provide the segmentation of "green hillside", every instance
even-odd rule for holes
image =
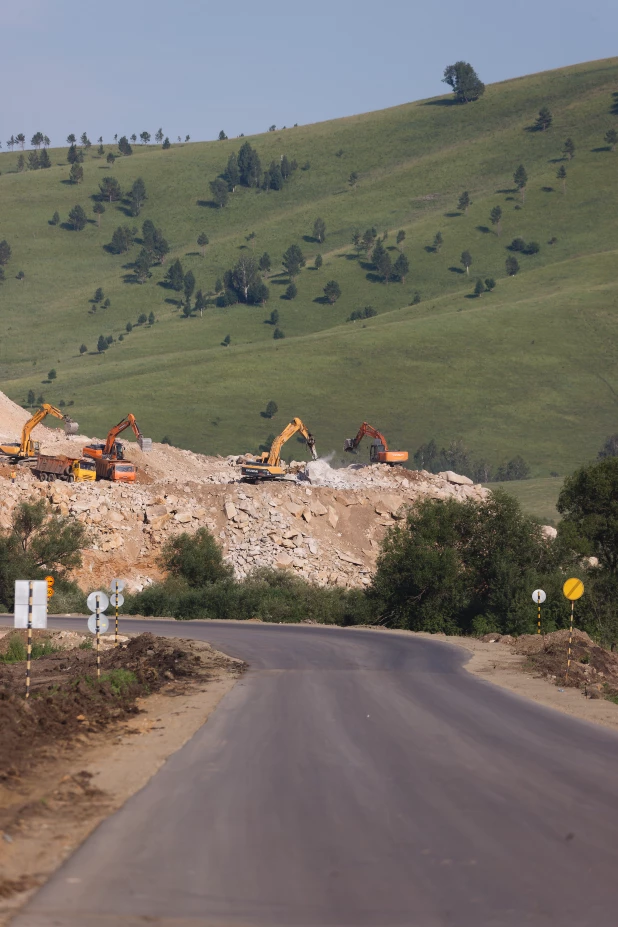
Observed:
[[[314,432],[320,453],[336,452],[365,418],[385,431],[393,445],[413,450],[433,437],[442,445],[460,437],[474,455],[496,464],[521,453],[537,478],[566,472],[595,454],[607,434],[617,431],[618,369],[617,245],[613,234],[618,183],[618,153],[604,144],[605,131],[617,125],[618,58],[491,85],[480,101],[459,107],[445,97],[315,125],[289,128],[248,139],[265,166],[284,155],[299,165],[280,191],[238,187],[223,210],[212,206],[209,186],[246,139],[135,149],[110,167],[95,143],[85,154],[83,183],[70,184],[66,148],[50,150],[51,169],[17,173],[18,151],[0,154],[0,235],[13,249],[0,292],[0,389],[23,404],[30,389],[50,402],[74,402],[71,412],[85,432],[101,434],[130,409],[146,434],[200,451],[226,454],[255,448],[291,416],[300,415]],[[264,307],[239,304],[182,317],[179,293],[159,285],[175,257],[196,276],[196,288],[214,296],[215,282],[247,250],[271,255],[270,297]],[[150,218],[172,246],[164,266],[155,266],[147,282],[138,284],[131,269],[141,245],[120,256],[105,250],[117,225],[138,226]],[[411,265],[405,281],[380,282],[370,260],[352,247],[353,233],[372,227],[389,234],[384,244],[395,261],[397,230],[407,233],[401,248]],[[126,193],[138,176],[145,181],[147,197],[139,218],[127,217],[127,203],[106,204],[99,229],[92,209],[102,178],[114,175]],[[279,261],[291,243],[300,244],[308,263],[297,278],[298,296],[292,301],[282,298],[289,282]],[[521,272],[506,276],[507,247],[515,237],[540,243],[537,255],[516,254]],[[90,220],[83,232],[48,224],[56,210],[65,224],[74,205],[82,205]],[[128,323],[152,312],[157,322],[139,326],[100,355],[95,349],[100,334],[118,339]],[[513,184],[513,173],[521,163],[529,174],[524,204]],[[553,112],[553,125],[545,131],[529,131],[544,104]],[[323,286],[334,278],[343,294],[333,306],[323,301]],[[346,322],[353,310],[374,306],[378,316],[362,321]],[[496,289],[474,298],[475,281],[493,276]],[[285,339],[275,340],[268,317],[277,308]],[[311,237],[318,216],[326,222],[326,241],[321,245]],[[94,310],[90,299],[99,286],[112,305]],[[503,208],[500,237],[488,217],[494,206]],[[280,408],[272,422],[260,415],[270,399]],[[575,140],[575,158],[562,160],[565,138]],[[464,189],[473,201],[466,215],[456,207]],[[211,240],[203,257],[195,241],[202,231]],[[469,276],[459,260],[465,249],[473,256]],[[566,192],[556,174],[562,164],[567,170]],[[438,230],[445,241],[438,253],[431,247]],[[318,252],[324,257],[321,270],[312,266]],[[58,372],[54,382],[45,382],[51,367]],[[359,174],[356,188],[348,183],[351,172]]]

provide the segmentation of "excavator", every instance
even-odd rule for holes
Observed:
[[[260,480],[273,480],[283,477],[286,469],[281,465],[280,453],[283,446],[292,436],[298,432],[304,437],[311,453],[312,459],[316,460],[318,456],[315,447],[315,439],[299,418],[294,418],[273,442],[269,452],[262,453],[260,457],[245,461],[245,465],[240,470],[245,481],[254,483]]]
[[[83,455],[96,459],[105,458],[109,460],[124,460],[124,451],[121,442],[115,439],[128,428],[132,429],[136,437],[138,445],[142,451],[147,452],[152,449],[152,439],[143,437],[133,414],[129,413],[126,418],[110,429],[105,443],[90,444],[83,448]]]
[[[344,451],[355,452],[357,448],[364,436],[369,435],[374,439],[370,447],[370,463],[384,463],[392,465],[403,463],[408,460],[408,451],[389,450],[387,442],[383,434],[378,431],[366,422],[363,422],[355,438],[349,438],[344,441]]]
[[[40,443],[31,439],[32,430],[49,415],[64,421],[64,430],[66,435],[76,434],[78,430],[78,423],[73,420],[59,409],[45,402],[41,407],[23,426],[20,443],[13,443],[0,446],[0,453],[10,457],[12,461],[17,462],[35,459],[39,453]]]

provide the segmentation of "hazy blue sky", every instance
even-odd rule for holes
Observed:
[[[4,89],[0,126],[2,144],[13,133],[43,131],[56,144],[64,144],[67,133],[87,131],[92,139],[162,128],[172,138],[189,133],[192,139],[213,139],[222,127],[230,136],[264,131],[271,125],[302,124],[377,109],[446,92],[441,80],[444,66],[461,58],[470,61],[486,83],[588,60],[609,57],[618,52],[618,3],[614,0],[502,0],[447,0],[421,4],[412,0],[310,0],[302,5],[289,0],[210,2],[206,0],[102,0],[4,0],[0,5],[0,27],[3,36],[0,72]]]

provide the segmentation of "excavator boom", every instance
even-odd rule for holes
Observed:
[[[78,430],[78,423],[73,420],[59,409],[45,402],[41,407],[22,427],[21,440],[19,444],[0,445],[0,452],[16,460],[25,460],[35,457],[39,450],[39,442],[32,441],[31,436],[33,429],[49,415],[64,421],[64,430],[66,435],[75,434]]]
[[[109,430],[105,444],[93,444],[85,446],[83,450],[84,455],[94,458],[106,458],[114,460],[120,460],[124,458],[122,444],[116,440],[119,435],[128,428],[132,429],[136,437],[138,445],[142,451],[146,452],[152,450],[152,439],[144,438],[133,414],[129,413],[126,417]]]
[[[315,445],[315,439],[299,418],[294,418],[273,442],[269,452],[263,454],[261,458],[246,462],[241,471],[244,478],[255,483],[258,479],[265,480],[280,478],[284,475],[285,471],[281,464],[280,454],[283,446],[293,435],[299,432],[305,439],[314,460],[318,457]]]
[[[386,463],[392,465],[408,461],[408,452],[389,450],[387,442],[383,434],[366,422],[363,421],[355,438],[349,438],[344,440],[344,451],[353,452],[357,449],[364,436],[369,435],[374,439],[370,448],[370,461],[373,463]]]

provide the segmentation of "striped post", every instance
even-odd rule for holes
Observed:
[[[571,610],[570,633],[568,647],[567,663],[567,667],[565,677],[565,684],[568,679],[569,671],[571,663],[571,657],[572,641],[574,618],[574,601],[571,601]]]
[[[101,672],[100,669],[100,619],[99,598],[97,594],[96,599],[96,654],[97,674],[97,678],[100,679]]]
[[[32,642],[32,626],[33,604],[33,583],[31,580],[29,583],[28,608],[27,639],[27,655],[26,678],[26,699],[28,699],[30,694],[31,664]]]
[[[538,611],[537,632],[540,636],[541,632],[541,594],[539,589],[538,594]]]

